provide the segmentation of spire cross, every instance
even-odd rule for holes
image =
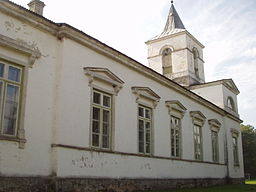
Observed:
[[[171,0],[172,5],[173,3],[175,1]]]

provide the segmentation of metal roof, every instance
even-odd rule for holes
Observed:
[[[184,31],[186,30],[184,25],[181,20],[173,4],[172,4],[169,12],[165,27],[163,31],[160,35],[158,35],[151,39],[152,40],[156,39],[173,34]]]

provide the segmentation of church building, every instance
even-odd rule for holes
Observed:
[[[8,0],[0,0],[0,179],[0,191],[17,192],[29,191],[42,192],[78,192],[113,191],[117,192],[209,186],[231,183],[243,183],[244,178],[242,146],[237,99],[239,91],[232,79],[223,79],[205,83],[203,51],[204,45],[187,31],[172,2],[165,26],[160,34],[147,41],[148,51],[148,67],[79,30],[65,23],[56,23],[43,16],[44,3],[39,0],[28,1],[29,10]]]

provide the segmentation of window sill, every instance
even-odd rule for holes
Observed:
[[[0,142],[1,140],[6,141],[15,142],[19,143],[19,147],[20,149],[24,149],[24,146],[26,142],[26,139],[23,139],[11,136],[1,135],[0,136]]]

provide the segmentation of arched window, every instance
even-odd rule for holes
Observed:
[[[169,48],[168,48],[164,50],[162,54],[162,61],[163,75],[167,74],[171,74],[172,72],[172,50]]]
[[[228,97],[227,102],[227,104],[228,108],[232,110],[232,111],[236,111],[236,109],[234,101],[232,98],[233,97]]]
[[[199,77],[199,73],[198,64],[199,54],[197,49],[195,48],[193,48],[193,53],[194,67],[195,75],[198,79]]]

